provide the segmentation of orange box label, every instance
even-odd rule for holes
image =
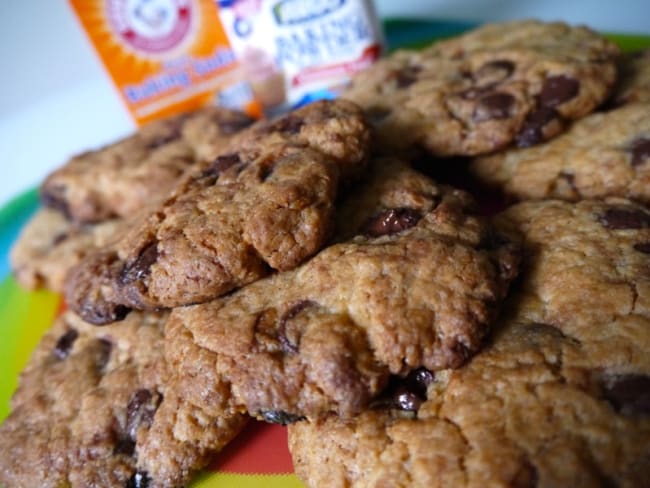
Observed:
[[[211,104],[218,104],[247,111],[250,115],[259,115],[260,109],[237,61],[220,22],[216,2],[208,0],[70,0],[71,5],[105,66],[129,111],[138,124],[161,117]]]

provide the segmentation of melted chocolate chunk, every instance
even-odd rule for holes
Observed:
[[[548,77],[544,82],[539,97],[539,101],[542,106],[553,108],[573,98],[578,94],[580,86],[579,82],[576,79],[563,75],[562,75]]]
[[[635,250],[646,254],[650,254],[650,242],[644,242],[642,243],[638,243],[633,246]]]
[[[421,404],[427,400],[427,388],[435,379],[434,374],[425,368],[419,368],[409,373],[406,377],[391,376],[388,385],[378,398],[374,403],[374,407],[396,409],[406,411],[416,411],[420,408]]]
[[[516,142],[517,146],[523,148],[532,146],[544,140],[543,127],[560,116],[553,108],[542,106],[530,114],[516,138]]]
[[[624,415],[650,415],[650,376],[638,374],[629,374],[625,375],[617,375],[606,378],[603,383],[603,394],[606,400],[614,407],[616,411]]]
[[[69,235],[69,234],[64,232],[56,235],[52,240],[52,245],[56,246],[57,245],[68,239]]]
[[[129,265],[125,265],[120,276],[120,282],[123,284],[128,284],[142,280],[148,276],[150,272],[150,268],[156,261],[158,256],[157,245],[157,241],[154,241],[143,248],[137,258]]]
[[[475,122],[480,122],[488,120],[509,118],[511,116],[513,107],[515,103],[514,97],[510,94],[497,92],[481,97],[478,101],[472,117]]]
[[[151,479],[146,471],[136,471],[129,479],[126,484],[126,488],[147,488],[152,480]]]
[[[282,425],[286,425],[300,421],[305,419],[305,417],[293,414],[288,413],[283,411],[271,410],[260,411],[260,415],[263,420],[269,423],[273,423]]]
[[[402,89],[408,87],[417,81],[417,76],[422,68],[419,66],[409,66],[395,73],[395,77],[396,83],[398,88]]]
[[[605,227],[613,230],[636,229],[646,228],[650,226],[650,215],[639,209],[629,208],[609,208],[602,214],[598,216],[598,221]]]
[[[66,219],[71,220],[71,212],[68,203],[63,196],[65,189],[64,187],[58,186],[50,188],[48,186],[41,188],[40,199],[42,204],[47,207],[58,211],[64,215]]]
[[[510,486],[513,488],[534,488],[537,486],[538,478],[537,470],[533,464],[528,460],[524,459],[518,471],[515,475],[511,481]]]
[[[278,336],[282,350],[286,353],[294,354],[298,353],[299,345],[299,338],[293,337],[289,337],[294,335],[289,333],[288,326],[288,322],[289,322],[305,309],[316,305],[316,303],[310,300],[304,300],[295,304],[285,312],[280,321]]]
[[[284,116],[279,119],[269,127],[269,131],[277,131],[292,134],[298,134],[305,123],[303,119],[299,117],[290,114]]]
[[[228,135],[236,133],[246,128],[251,125],[255,120],[251,118],[242,113],[243,114],[238,114],[235,118],[227,120],[222,121],[218,121],[218,125],[222,133]]]
[[[508,60],[496,60],[484,64],[476,73],[475,78],[482,80],[486,80],[492,83],[503,81],[511,76],[514,71],[515,67],[514,63]]]
[[[153,395],[148,389],[140,389],[133,394],[127,406],[127,411],[126,432],[131,439],[135,440],[138,428],[142,425],[150,426],[156,411],[160,403],[161,399],[158,395]]]
[[[240,163],[241,161],[239,154],[235,153],[230,153],[232,154],[221,155],[217,157],[207,169],[205,169],[201,175],[203,177],[217,177],[223,172],[235,165]]]
[[[393,396],[394,407],[400,410],[407,411],[417,411],[420,407],[424,400],[420,396],[414,392],[408,390],[406,387],[402,386],[397,389]]]
[[[96,364],[99,370],[102,370],[109,362],[113,347],[112,343],[108,340],[101,338],[97,340],[99,344],[98,351],[98,355]]]
[[[371,123],[376,124],[381,122],[391,113],[390,109],[374,106],[367,109],[365,113],[368,119]]]
[[[82,303],[82,309],[78,311],[79,315],[87,322],[100,326],[123,320],[127,316],[131,309],[123,305],[104,301],[102,302]]]
[[[372,237],[377,237],[385,235],[392,235],[403,231],[416,225],[421,218],[420,211],[410,208],[398,208],[394,209],[389,209],[382,212],[371,219],[364,227],[365,231],[364,233]]]
[[[63,360],[67,358],[72,348],[74,343],[78,337],[78,332],[74,329],[70,329],[65,333],[58,339],[53,352],[55,356],[59,359]]]
[[[631,158],[631,162],[632,166],[638,166],[650,161],[650,138],[642,137],[633,141],[630,147]]]

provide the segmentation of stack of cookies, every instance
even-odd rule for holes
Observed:
[[[15,276],[26,288],[46,287],[64,293],[68,308],[45,335],[21,377],[10,415],[0,427],[0,483],[6,486],[111,486],[156,487],[184,485],[253,418],[289,426],[289,444],[297,475],[310,487],[646,486],[650,472],[650,215],[650,82],[650,55],[620,56],[617,46],[585,27],[525,21],[486,26],[419,51],[399,51],[359,75],[339,100],[317,102],[271,120],[252,121],[239,113],[216,107],[153,123],[128,139],[76,157],[48,177],[40,189],[44,207],[27,226],[11,254]]]

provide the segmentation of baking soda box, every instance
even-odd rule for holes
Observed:
[[[70,0],[71,5],[105,66],[129,112],[139,125],[150,120],[194,109],[209,104],[216,104],[244,110],[254,116],[260,115],[260,106],[255,99],[219,19],[217,6],[213,0]]]
[[[354,73],[365,68],[378,59],[382,51],[382,35],[371,0],[69,0],[129,111],[138,124],[162,117],[212,104],[241,109],[254,116],[277,113],[322,98],[333,98]]]

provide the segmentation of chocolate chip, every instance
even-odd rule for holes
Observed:
[[[510,77],[514,71],[515,67],[514,63],[508,60],[497,60],[486,63],[476,71],[475,78],[480,80],[484,80],[490,83],[500,82]]]
[[[371,123],[376,124],[381,122],[392,112],[389,109],[376,106],[374,106],[367,109],[365,113],[367,117]]]
[[[78,332],[74,329],[70,329],[59,337],[53,351],[54,354],[58,359],[63,360],[67,358],[72,348],[74,343],[78,337]]]
[[[494,86],[492,85],[481,87],[472,87],[457,93],[461,98],[468,100],[473,100],[490,93],[494,91]]]
[[[545,107],[555,107],[573,98],[578,94],[580,86],[579,82],[574,78],[562,75],[548,77],[544,82],[539,97],[540,104]]]
[[[421,218],[420,211],[410,208],[397,208],[386,210],[373,217],[364,227],[364,233],[373,237],[396,234],[416,225]]]
[[[110,341],[103,338],[99,338],[98,341],[98,350],[96,362],[97,368],[98,370],[102,370],[109,362],[112,351],[113,345]]]
[[[71,212],[67,201],[63,196],[66,187],[58,186],[51,186],[53,187],[44,186],[41,190],[40,197],[41,203],[45,206],[60,212],[69,220],[71,220]]]
[[[131,309],[123,305],[105,301],[96,302],[83,303],[81,309],[76,311],[84,320],[92,324],[100,326],[123,320],[127,316]]]
[[[147,488],[152,480],[151,479],[146,471],[138,471],[132,475],[127,482],[125,488]]]
[[[58,234],[52,239],[52,245],[56,246],[57,245],[68,239],[69,235],[68,233],[63,232]]]
[[[650,254],[650,242],[644,242],[642,243],[638,243],[633,246],[635,250],[646,254]]]
[[[417,76],[422,68],[419,66],[409,66],[395,73],[395,77],[396,83],[398,88],[402,89],[408,87],[417,81]]]
[[[289,322],[305,309],[316,305],[316,303],[310,300],[302,300],[288,309],[280,319],[278,336],[282,350],[286,353],[294,354],[298,352],[299,346],[299,338],[289,336],[295,336],[288,329],[288,322]]]
[[[512,114],[512,110],[515,103],[514,97],[510,94],[497,92],[481,97],[478,101],[472,117],[475,122],[480,122],[488,120],[508,118]]]
[[[277,131],[285,133],[294,134],[299,133],[301,129],[305,122],[302,118],[290,114],[284,116],[280,118],[276,121],[269,127],[269,131]]]
[[[277,424],[286,425],[300,421],[305,419],[305,417],[293,414],[288,413],[283,411],[273,410],[260,411],[260,415],[264,421]]]
[[[115,454],[119,454],[127,456],[132,456],[135,451],[135,442],[133,439],[126,437],[120,437],[117,441],[114,447],[113,452]]]
[[[131,439],[135,440],[138,428],[142,425],[150,425],[161,400],[158,395],[154,396],[148,389],[140,389],[133,394],[127,406],[126,427],[125,429],[127,434]]]
[[[543,127],[560,116],[553,108],[542,106],[530,114],[527,118],[521,130],[516,137],[516,142],[517,146],[523,148],[532,146],[544,140]]]
[[[533,464],[528,460],[524,459],[519,469],[515,474],[509,486],[513,488],[534,488],[537,486],[538,478],[537,470]]]
[[[243,114],[238,114],[237,116],[231,119],[218,121],[219,128],[222,133],[228,135],[236,133],[246,128],[252,124],[255,120]]]
[[[629,208],[610,208],[598,216],[598,221],[604,226],[613,230],[636,229],[646,228],[650,226],[650,215],[639,209]]]
[[[154,241],[143,248],[137,258],[130,265],[125,265],[120,276],[120,282],[123,284],[128,284],[142,280],[149,275],[151,266],[156,262],[158,256],[157,245],[157,241]]]
[[[650,138],[642,137],[633,141],[630,146],[631,158],[631,162],[632,166],[637,166],[641,165],[650,160]]]
[[[408,390],[405,386],[400,386],[394,394],[393,399],[394,403],[394,407],[400,410],[407,411],[417,411],[420,407],[423,402],[423,400],[419,395],[414,392]]]
[[[638,374],[623,374],[606,377],[603,382],[603,394],[606,400],[614,407],[616,411],[624,415],[650,415],[650,376]]]
[[[203,171],[202,176],[207,177],[217,176],[231,167],[241,162],[239,154],[235,153],[230,153],[232,154],[221,155],[216,158],[213,162],[207,169]]]

